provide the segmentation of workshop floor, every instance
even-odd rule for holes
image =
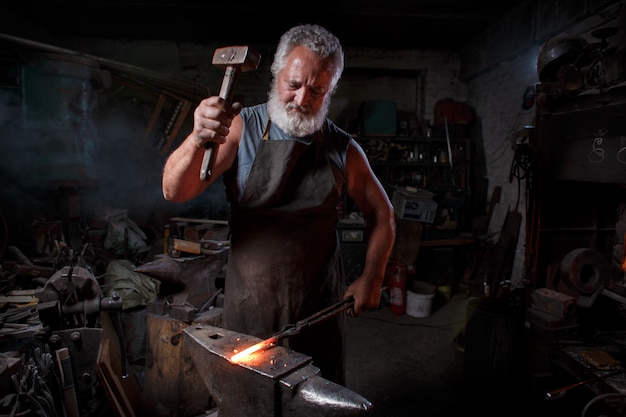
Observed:
[[[524,408],[531,402],[520,391],[519,384],[494,386],[489,381],[485,384],[465,384],[464,357],[463,342],[468,302],[471,298],[466,293],[458,292],[448,300],[439,294],[434,300],[431,315],[424,318],[393,314],[388,306],[365,313],[357,318],[347,318],[347,359],[346,368],[347,386],[373,403],[372,417],[458,417],[477,413],[482,416],[526,416]]]
[[[373,404],[372,417],[423,417],[453,415],[463,415],[452,411],[462,404],[463,352],[455,341],[464,324],[467,295],[455,294],[448,302],[438,297],[433,300],[432,314],[424,318],[393,314],[388,306],[364,313],[359,318],[347,318],[346,384],[349,388],[366,398]]]
[[[487,299],[472,297],[459,291],[448,300],[439,295],[435,298],[431,315],[424,318],[392,314],[389,305],[364,313],[359,318],[347,318],[347,386],[373,403],[373,410],[367,417],[462,417],[472,415],[484,417],[529,417],[579,416],[588,417],[626,416],[617,410],[597,401],[591,390],[580,389],[554,401],[546,401],[546,393],[560,387],[576,385],[576,379],[561,373],[535,372],[537,343],[525,338],[524,323],[509,321],[509,317],[496,308],[498,302],[480,304]]]

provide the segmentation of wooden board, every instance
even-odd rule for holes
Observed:
[[[123,377],[122,372],[122,360],[126,361],[126,357],[122,358],[117,337],[111,320],[108,313],[101,313],[101,318],[103,330],[102,340],[100,346],[97,359],[96,369],[99,379],[105,390],[111,405],[115,412],[117,417],[137,417],[136,411],[141,404],[141,391],[137,380],[133,372],[128,372],[128,377]]]

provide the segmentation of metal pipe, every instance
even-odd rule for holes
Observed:
[[[562,398],[568,391],[576,387],[607,378],[611,376],[626,372],[625,368],[604,375],[598,376],[588,379],[571,384],[548,392],[545,396],[546,400],[553,400]]]
[[[194,101],[199,101],[211,94],[205,86],[190,80],[177,80],[159,73],[142,68],[119,62],[67,49],[46,44],[10,35],[4,33],[0,33],[0,39],[26,47],[50,53],[61,54],[88,60],[100,65],[102,69],[108,70],[141,85],[140,79],[162,88],[168,88],[175,92],[175,96],[182,96]]]

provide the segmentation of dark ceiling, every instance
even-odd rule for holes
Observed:
[[[185,41],[211,41],[231,43],[260,44],[275,44],[282,32],[296,23],[317,23],[325,26],[336,34],[346,47],[371,47],[393,49],[425,49],[458,51],[523,0],[321,0],[310,2],[273,3],[256,0],[223,1],[159,0],[127,1],[121,0],[62,0],[58,1],[6,0],[0,7],[0,32],[42,42],[59,37],[75,36],[132,39],[159,39]]]

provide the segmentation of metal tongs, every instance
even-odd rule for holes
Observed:
[[[293,324],[286,325],[281,330],[270,337],[248,348],[237,353],[231,357],[231,362],[237,362],[253,353],[269,348],[285,338],[290,337],[299,333],[304,329],[327,319],[353,306],[354,304],[354,298],[350,297],[321,310],[314,314]]]
[[[268,339],[275,339],[274,343],[275,343],[283,339],[300,333],[303,329],[323,321],[353,306],[354,304],[354,298],[350,297],[321,310],[305,319],[300,320],[294,324],[289,324],[285,326],[278,332]]]

